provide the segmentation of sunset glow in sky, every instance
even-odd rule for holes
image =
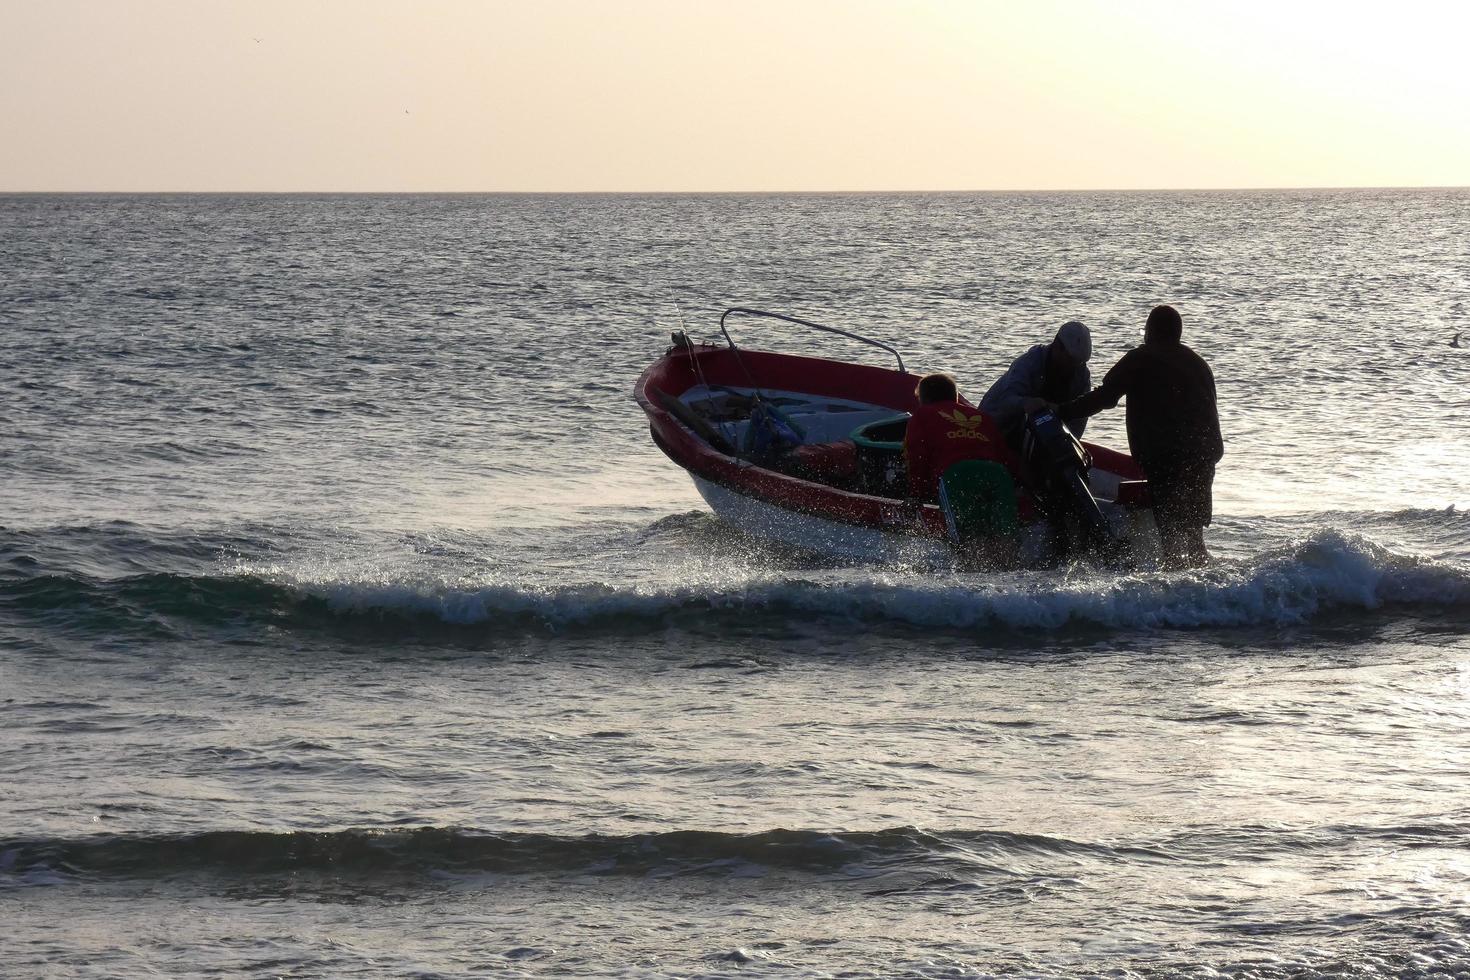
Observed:
[[[1470,185],[1470,5],[1441,3],[1198,2],[1151,0],[988,2],[960,0],[526,0],[250,0],[0,0],[0,190],[521,191],[876,190]]]

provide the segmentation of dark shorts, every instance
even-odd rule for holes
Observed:
[[[1215,473],[1215,463],[1203,463],[1165,470],[1146,470],[1156,520],[1162,530],[1169,528],[1200,528],[1212,523],[1212,486]]]

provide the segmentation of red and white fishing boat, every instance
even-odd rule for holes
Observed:
[[[919,377],[906,371],[901,354],[891,346],[857,334],[786,315],[736,307],[720,316],[724,345],[694,344],[681,332],[674,334],[674,345],[639,377],[633,394],[648,416],[653,440],[668,457],[689,472],[700,494],[718,516],[747,533],[832,555],[876,560],[938,558],[950,553],[953,543],[944,513],[934,504],[908,504],[900,443],[909,412],[917,406],[915,390]],[[1090,499],[1082,505],[1113,545],[1136,558],[1158,553],[1143,473],[1129,455],[1091,443],[1078,443],[1055,421],[1077,462],[1071,481]],[[897,361],[897,369],[737,347],[725,324],[734,315],[769,318],[845,337],[885,350]],[[1022,562],[1040,565],[1056,554],[1055,538],[1077,522],[1052,508],[1052,519],[1038,518],[1025,526],[1021,549]]]

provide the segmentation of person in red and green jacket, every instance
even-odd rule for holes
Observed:
[[[1017,489],[1023,484],[1019,461],[1008,445],[994,418],[980,409],[960,403],[955,378],[946,374],[930,374],[921,379],[915,393],[920,403],[909,419],[903,445],[911,497],[919,502],[938,503],[945,514],[950,536],[956,543],[974,548],[987,563],[1006,565],[1015,561],[1023,505],[1029,511],[1030,503]]]

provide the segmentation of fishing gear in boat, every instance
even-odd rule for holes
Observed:
[[[726,437],[712,427],[686,404],[677,398],[659,389],[650,388],[650,393],[654,395],[662,407],[686,425],[718,451],[731,456],[737,455],[735,448]]]

